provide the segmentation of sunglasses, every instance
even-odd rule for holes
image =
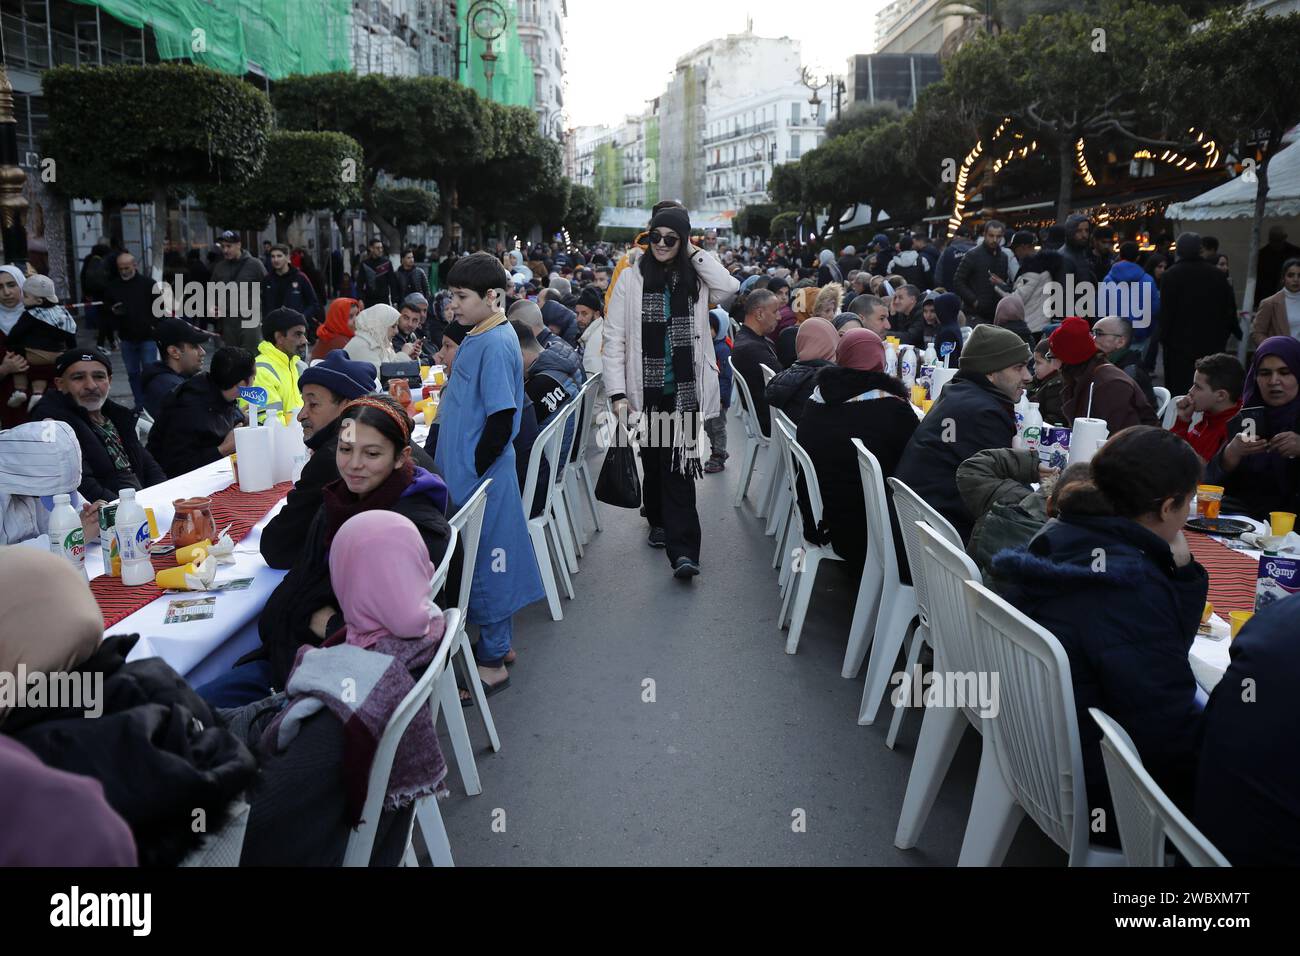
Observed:
[[[659,244],[667,248],[672,248],[680,241],[678,236],[664,233],[654,233],[648,238],[651,245]]]

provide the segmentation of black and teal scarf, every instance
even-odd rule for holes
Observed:
[[[671,360],[676,419],[674,424],[672,470],[688,478],[702,477],[698,439],[699,397],[696,390],[694,353],[695,344],[694,295],[686,287],[678,270],[670,270],[662,283],[647,278],[643,293],[642,312],[642,350],[644,410],[649,415],[657,410],[664,394],[666,371]],[[660,431],[652,428],[651,435]]]

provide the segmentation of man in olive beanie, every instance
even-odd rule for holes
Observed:
[[[980,451],[991,448],[1010,448],[1015,434],[1014,405],[1032,378],[1026,367],[1031,353],[1022,339],[1011,330],[984,323],[976,327],[960,353],[959,370],[917,428],[904,451],[895,475],[949,520],[965,542],[969,540],[975,519],[966,508],[956,486],[956,469],[963,461]]]

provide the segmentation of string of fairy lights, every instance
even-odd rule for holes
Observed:
[[[1168,148],[1158,155],[1146,148],[1135,150],[1129,169],[1142,168],[1133,164],[1146,164],[1148,171],[1154,162],[1162,162],[1187,172],[1200,168],[1212,168],[1218,164],[1221,152],[1216,143],[1203,131],[1190,127],[1187,132],[1194,137],[1204,155],[1199,159]],[[965,156],[957,174],[953,210],[947,224],[950,238],[962,224],[969,199],[969,186],[972,170],[985,153],[985,144],[981,138]],[[1008,130],[1013,141],[1005,155],[1000,152],[992,161],[991,170],[996,175],[1016,160],[1024,159],[1037,152],[1038,144],[1035,138],[1025,144],[1026,134],[1011,128],[1011,117],[1004,117],[989,139],[989,153]],[[1111,209],[1105,202],[1088,212],[1095,223],[1101,224],[1125,222],[1163,213],[1168,203],[1137,202]],[[1095,187],[1097,182],[1086,160],[1086,140],[1081,136],[1074,145],[1076,170],[1087,187]],[[1040,223],[1024,222],[1025,227],[1054,224],[1055,218]]]

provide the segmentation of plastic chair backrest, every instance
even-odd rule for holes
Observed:
[[[936,669],[959,674],[979,674],[980,666],[975,649],[963,585],[968,580],[982,583],[982,577],[977,567],[968,555],[948,539],[944,533],[925,522],[913,522],[921,549],[930,601],[930,640],[935,652]]]
[[[1222,867],[1231,865],[1223,855],[1176,806],[1148,773],[1129,735],[1113,718],[1096,708],[1089,708],[1089,713],[1102,731],[1101,749],[1125,860],[1131,867],[1163,867],[1165,863],[1165,842],[1166,836],[1190,865],[1200,867]]]
[[[455,526],[450,526],[450,537],[443,557],[434,571],[431,581],[431,594],[435,600],[438,594],[445,585],[449,572],[451,563],[460,538],[460,533]]]
[[[582,404],[577,427],[581,430],[573,442],[573,452],[571,459],[575,464],[586,460],[592,430],[590,425],[593,420],[595,405],[599,390],[599,384],[604,373],[596,372],[587,379],[576,399]]]
[[[775,376],[776,372],[765,364],[759,364],[765,387]]]
[[[875,457],[857,437],[851,439],[856,451],[865,504],[868,542],[867,560],[878,562],[883,574],[883,586],[886,592],[897,589],[900,585],[895,547],[883,477],[883,470]]]
[[[1156,402],[1155,412],[1164,428],[1170,429],[1177,418],[1177,406],[1172,401],[1171,392],[1167,388],[1160,386],[1153,386],[1152,389]]]
[[[802,476],[808,498],[810,512],[814,523],[814,528],[821,526],[823,521],[824,505],[815,469],[809,455],[796,441],[794,430],[789,427],[788,420],[776,423],[783,432],[782,444],[790,466],[788,473],[792,490],[797,490],[798,477]]]
[[[551,479],[556,478],[561,445],[564,433],[564,426],[572,410],[570,402],[565,408],[554,414],[551,419],[541,430],[537,436],[530,453],[522,502],[525,521],[529,520],[540,474],[540,465],[544,458],[548,466]],[[556,481],[550,480],[546,484],[540,516],[548,515]]]
[[[363,867],[369,865],[383,802],[398,744],[409,725],[425,704],[430,703],[439,677],[445,669],[456,641],[452,639],[460,625],[460,609],[453,608],[444,613],[444,634],[432,660],[414,686],[396,708],[377,745],[370,771],[360,825],[350,834],[342,866]],[[434,721],[436,726],[437,711],[435,706]]]
[[[492,479],[485,479],[463,506],[449,520],[450,525],[457,531],[462,548],[462,568],[460,589],[456,607],[460,610],[462,625],[467,614],[488,493]]]
[[[747,382],[736,368],[731,357],[728,357],[728,364],[732,367],[733,377],[733,383],[738,391],[742,412],[742,419],[747,437],[756,440],[761,444],[765,444],[770,440],[763,436],[754,408],[753,400]]]
[[[789,417],[780,409],[773,406],[769,409],[773,426],[770,439],[774,447],[779,443],[785,444],[784,433],[778,430],[777,425],[783,423],[789,435],[797,436],[797,427]],[[774,460],[776,465],[784,470],[784,476],[791,492],[795,492],[794,475],[791,469],[792,464],[787,453],[783,452],[778,449]]]
[[[916,526],[917,522],[931,525],[948,540],[960,548],[962,544],[960,537],[947,520],[912,490],[908,485],[896,478],[890,477],[888,483],[893,492],[893,502],[898,518],[918,607],[918,613],[922,624],[929,628],[929,594],[925,573],[926,569],[921,543]]]
[[[581,389],[558,413],[564,416],[563,433],[559,451],[561,467],[552,474],[553,483],[560,484],[568,471],[575,463],[574,453],[579,439],[577,433],[580,427],[584,401]]]
[[[1083,863],[1088,853],[1088,818],[1086,792],[1070,667],[1065,651],[1053,635],[982,585],[968,580],[964,585],[977,657],[981,671],[998,676],[995,713],[983,721],[983,734],[991,741],[1003,781],[1025,812],[1051,839],[1070,854],[1070,864]]]

